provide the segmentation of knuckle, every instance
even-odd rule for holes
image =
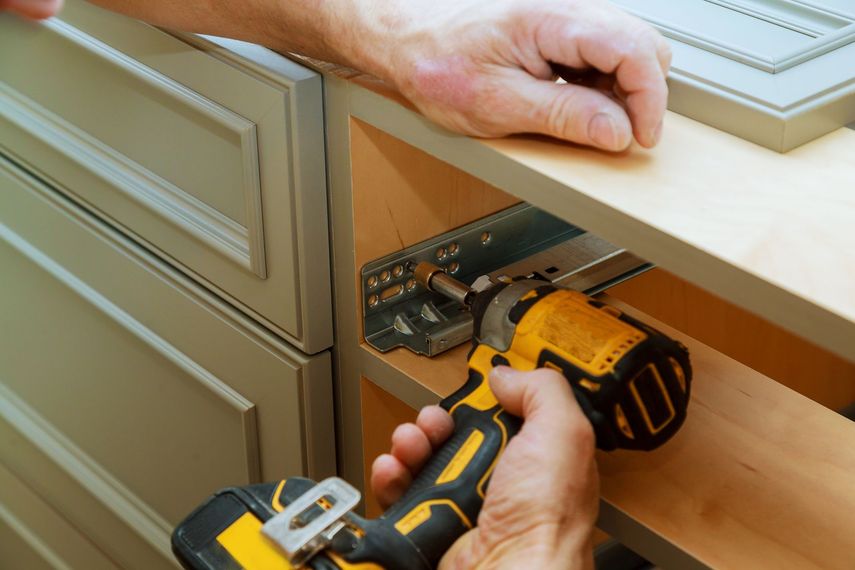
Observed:
[[[584,88],[573,88],[567,87],[564,92],[556,98],[550,106],[546,120],[548,129],[553,134],[580,142],[587,140],[587,129],[589,119],[597,112],[598,108],[589,96],[584,92]]]
[[[593,427],[591,423],[582,412],[576,414],[572,414],[572,418],[568,423],[568,435],[570,440],[579,452],[586,456],[593,456],[596,445],[596,439]]]

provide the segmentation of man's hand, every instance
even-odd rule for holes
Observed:
[[[349,66],[372,74],[394,85],[433,121],[467,135],[494,137],[523,132],[539,133],[607,150],[619,151],[629,147],[633,136],[644,147],[653,147],[660,137],[667,98],[666,77],[672,55],[666,41],[648,25],[602,0],[276,0],[91,0],[96,3],[165,27],[237,38]],[[34,18],[48,17],[58,9],[62,0],[0,0],[0,6]],[[556,84],[556,72],[568,79],[568,84]]]
[[[625,150],[633,136],[644,147],[653,147],[659,140],[668,93],[665,78],[671,62],[671,50],[662,36],[647,24],[601,0],[422,0],[407,2],[384,2],[393,27],[379,34],[374,72],[396,85],[428,118],[453,130],[476,136],[494,137],[520,132],[539,133],[612,151]],[[580,83],[555,84],[556,65],[585,77]]]
[[[524,373],[500,366],[491,373],[490,384],[499,401],[507,411],[525,419],[522,429],[509,443],[492,476],[477,527],[459,539],[443,558],[440,569],[503,568],[593,568],[591,536],[598,509],[598,479],[594,457],[595,442],[592,427],[580,409],[566,380],[553,370],[540,370]],[[391,453],[378,457],[372,465],[371,487],[384,509],[400,498],[433,451],[448,438],[454,427],[449,415],[436,405],[422,409],[416,423],[400,425],[393,434]]]
[[[7,10],[29,19],[43,19],[48,18],[56,14],[62,6],[62,0],[0,0],[0,11]]]

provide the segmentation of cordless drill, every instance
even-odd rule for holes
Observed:
[[[405,495],[377,519],[367,520],[351,512],[360,499],[359,493],[344,481],[333,477],[318,484],[303,478],[291,478],[274,483],[226,489],[214,495],[177,527],[173,535],[173,550],[186,569],[272,570],[305,567],[317,570],[428,570],[436,567],[441,557],[456,539],[475,525],[495,465],[509,441],[519,430],[522,422],[502,409],[486,381],[490,369],[501,364],[520,370],[551,368],[565,375],[585,415],[592,423],[599,449],[653,450],[669,439],[683,423],[689,399],[691,367],[685,346],[618,310],[580,293],[540,280],[527,278],[498,283],[478,293],[430,263],[409,266],[416,280],[430,290],[454,299],[471,310],[474,320],[473,346],[468,359],[468,381],[440,404],[454,417],[454,433],[428,462]]]

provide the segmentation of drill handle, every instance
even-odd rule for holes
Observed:
[[[440,403],[451,414],[456,426],[452,436],[430,459],[403,498],[390,508],[377,522],[403,536],[421,554],[427,568],[435,568],[442,556],[460,536],[476,525],[492,470],[511,437],[520,430],[521,420],[505,412],[498,403],[488,386],[487,373],[470,368],[467,384]],[[395,566],[391,561],[399,558],[390,552],[382,558],[390,561],[381,565],[387,570],[392,570]]]

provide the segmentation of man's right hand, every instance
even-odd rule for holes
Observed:
[[[554,568],[585,570],[593,567],[591,541],[598,510],[598,476],[594,458],[595,440],[593,428],[579,406],[566,379],[556,371],[545,369],[523,372],[499,366],[490,373],[490,385],[499,402],[508,412],[524,419],[521,430],[508,444],[491,477],[485,500],[475,528],[461,537],[444,556],[440,565],[440,570],[460,570],[474,568]],[[386,508],[399,499],[435,450],[439,448],[453,431],[453,422],[449,414],[437,406],[423,408],[415,424],[403,424],[393,432],[391,452],[378,457],[372,467],[371,486],[382,507]]]
[[[644,147],[653,147],[660,137],[668,93],[665,80],[672,56],[667,42],[648,25],[604,0],[326,0],[242,0],[91,0],[97,3],[165,27],[237,38],[349,66],[372,74],[394,85],[433,121],[460,133],[484,137],[498,137],[514,133],[539,133],[611,151],[627,149],[634,137]],[[42,18],[55,13],[63,0],[0,0],[0,10],[8,9],[29,17]],[[572,78],[568,85],[554,82],[556,70]]]
[[[644,147],[652,147],[659,141],[668,92],[665,80],[671,61],[671,50],[662,36],[647,24],[602,0],[416,0],[405,2],[381,1],[360,24],[374,33],[359,33],[350,51],[365,60],[356,64],[396,85],[430,119],[453,130],[474,136],[493,137],[522,132],[539,133],[616,152],[628,147],[633,137]],[[577,83],[555,84],[555,65],[585,77]]]

